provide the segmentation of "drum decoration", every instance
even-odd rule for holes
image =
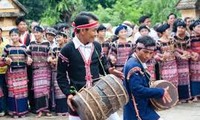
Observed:
[[[89,88],[83,88],[73,97],[73,101],[72,102],[76,111],[77,111],[81,120],[104,120],[110,116],[112,114],[117,111],[127,103],[129,99],[128,96],[128,94],[126,90],[122,84],[122,82],[120,79],[113,75],[110,74],[99,78],[101,79],[97,82],[96,82],[94,86]]]

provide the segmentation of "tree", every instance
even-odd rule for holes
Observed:
[[[19,0],[19,2],[23,4],[27,9],[29,13],[25,16],[26,18],[31,20],[35,20],[37,21],[41,19],[43,13],[46,9],[46,6],[44,6],[49,4],[49,1],[47,0]]]
[[[87,10],[92,11],[96,10],[98,7],[98,5],[100,5],[104,8],[112,8],[112,7],[116,2],[116,0],[83,0],[83,2],[82,0],[83,4]]]
[[[84,10],[84,6],[82,4],[82,0],[60,0],[56,2],[57,3],[51,6],[44,12],[41,20],[43,24],[53,25],[54,24],[58,22],[63,22],[70,23],[71,17],[72,19],[74,15],[83,10]],[[54,2],[57,0],[52,0],[50,1]]]
[[[95,13],[95,14],[99,16],[101,22],[106,22],[104,23],[108,22],[114,25],[117,25],[121,23],[125,20],[128,20],[133,22],[137,21],[138,17],[142,14],[140,14],[142,10],[140,8],[138,4],[139,4],[138,1],[140,0],[117,0],[115,4],[114,3],[113,8],[109,8],[103,9],[103,7],[99,6],[97,10],[93,12]]]
[[[100,19],[101,22],[106,23],[108,22],[114,25],[117,25],[121,23],[125,20],[127,20],[131,21],[135,23],[138,23],[138,20],[140,16],[145,15],[150,15],[152,20],[152,23],[155,24],[155,23],[165,21],[169,13],[173,12],[179,15],[179,14],[175,8],[175,6],[178,1],[179,0],[172,0],[169,2],[170,1],[157,0],[151,1],[153,0],[117,0],[115,4],[114,4],[112,8],[108,8],[104,9],[102,6],[98,6],[98,9],[93,12],[98,15]]]
[[[141,9],[143,10],[142,14],[146,14],[151,16],[152,22],[155,23],[162,22],[167,20],[167,16],[171,13],[173,12],[174,13],[178,15],[180,15],[178,11],[177,11],[175,7],[176,3],[180,0],[171,0],[170,2],[165,0],[164,1],[162,0],[157,0],[151,1],[147,0],[143,0],[142,2]]]

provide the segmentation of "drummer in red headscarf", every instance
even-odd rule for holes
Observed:
[[[107,73],[112,73],[119,77],[123,77],[123,73],[121,72],[115,72],[116,70],[112,68],[109,69],[107,63],[106,58],[103,56],[102,51],[101,44],[95,41],[94,40],[97,34],[98,20],[98,18],[94,15],[90,13],[86,12],[82,12],[76,17],[73,25],[75,28],[75,36],[72,41],[71,41],[63,47],[59,55],[58,60],[57,75],[57,79],[59,86],[64,94],[65,94],[67,98],[67,102],[70,108],[69,113],[69,120],[80,120],[80,119],[77,113],[74,109],[71,103],[74,94],[72,90],[70,92],[70,86],[71,86],[78,91],[79,90],[83,87],[85,86],[87,87],[91,87],[94,79],[99,78],[99,74],[105,75]],[[119,120],[119,116],[115,113],[113,118],[111,119],[115,120]],[[67,78],[67,74],[68,72],[68,76]]]

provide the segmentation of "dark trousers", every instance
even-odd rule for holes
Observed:
[[[4,95],[0,100],[0,112],[4,112],[2,111],[6,112],[7,110],[7,105],[8,91],[6,82],[5,78],[5,74],[0,74],[0,88],[2,88],[2,91]]]

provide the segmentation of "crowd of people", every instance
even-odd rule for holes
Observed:
[[[99,78],[100,75],[113,74],[120,78],[128,92],[130,99],[127,105],[124,106],[124,120],[134,120],[138,119],[145,120],[161,120],[160,117],[150,105],[149,98],[163,98],[166,102],[170,102],[171,100],[166,88],[149,88],[149,81],[158,80],[166,80],[171,82],[177,88],[178,92],[179,103],[188,103],[197,101],[200,94],[200,67],[198,67],[200,63],[200,40],[200,20],[188,17],[184,19],[178,18],[173,12],[166,17],[166,22],[160,22],[151,28],[151,18],[148,16],[140,16],[138,26],[130,21],[125,21],[119,25],[112,28],[112,24],[100,24],[98,18],[94,15],[88,12],[81,12],[75,19],[71,26],[66,24],[58,24],[54,26],[45,28],[37,22],[33,22],[29,31],[28,24],[23,16],[16,19],[16,28],[11,29],[9,33],[9,38],[4,38],[0,33],[0,116],[9,115],[13,117],[23,117],[29,112],[36,113],[38,118],[43,115],[50,116],[52,112],[62,116],[69,116],[69,120],[78,120],[80,119],[74,109],[71,102],[76,90],[77,91],[84,87],[91,87],[93,83],[93,79]],[[119,115],[114,113],[107,119],[112,120],[119,120]],[[70,32],[73,27],[73,34]],[[1,34],[3,29],[0,29]]]

